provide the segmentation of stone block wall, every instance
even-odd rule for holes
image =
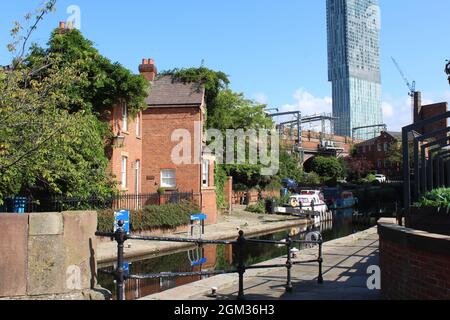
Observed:
[[[0,214],[0,223],[5,231],[0,234],[0,249],[3,255],[0,261],[0,299],[71,299],[75,300],[94,299],[104,299],[105,297],[100,290],[96,290],[96,261],[95,257],[96,245],[97,212],[65,212],[63,213],[37,213],[21,215],[15,214]]]
[[[384,297],[391,300],[446,300],[450,299],[450,237],[404,228],[397,225],[392,221],[383,220],[379,223],[381,282],[382,292]]]

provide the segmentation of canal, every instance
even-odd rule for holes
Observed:
[[[128,262],[130,274],[150,274],[168,272],[186,272],[216,270],[229,270],[234,268],[237,261],[237,252],[232,245],[207,245],[202,248],[198,248],[145,259]],[[376,224],[376,219],[371,219],[356,223],[353,218],[353,210],[335,212],[333,220],[314,226],[300,226],[296,228],[290,228],[279,232],[262,235],[254,238],[265,240],[284,240],[289,232],[296,239],[303,240],[309,231],[321,231],[324,241],[328,241],[344,237],[368,229]],[[207,278],[200,276],[187,277],[138,280],[127,280],[125,287],[125,295],[127,300],[134,300],[180,286]],[[276,258],[286,254],[286,246],[272,246],[264,244],[248,244],[245,265],[252,265]],[[98,272],[98,283],[113,293],[113,300],[116,295],[115,283],[111,276]],[[112,265],[107,267],[102,267],[103,270],[113,271],[116,266]]]

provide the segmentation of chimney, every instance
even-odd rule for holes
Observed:
[[[148,59],[148,60],[144,58],[141,65],[139,65],[139,70],[140,74],[144,76],[150,82],[154,80],[157,74],[157,68],[153,59]]]
[[[414,123],[416,123],[422,120],[421,114],[422,108],[421,92],[417,91],[415,92],[414,93],[413,99],[414,105],[414,111],[413,109],[414,117]]]
[[[66,28],[65,27],[65,23],[66,22],[62,21],[60,22],[59,23],[59,29],[61,30],[65,30]]]

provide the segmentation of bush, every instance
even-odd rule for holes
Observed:
[[[257,201],[259,202],[254,205],[249,205],[246,209],[246,211],[254,213],[263,214],[268,214],[272,213],[273,206],[277,207],[281,207],[285,205],[288,201],[290,197],[290,193],[282,198],[278,197],[271,198],[269,197],[263,200]]]
[[[299,185],[319,185],[321,184],[321,180],[319,175],[317,173],[313,172],[309,173],[303,173],[300,181],[298,181],[299,183]]]
[[[191,202],[187,201],[183,201],[177,204],[155,205],[146,206],[143,210],[133,211],[130,212],[130,226],[131,232],[147,231],[156,228],[171,229],[190,224],[190,214],[200,213],[199,207]],[[98,231],[105,232],[112,232],[114,223],[114,210],[104,210],[98,212]]]
[[[318,156],[313,158],[311,162],[307,162],[305,165],[305,170],[308,172],[313,172],[317,173],[321,177],[333,177],[340,178],[344,177],[345,171],[346,171],[344,167],[343,162],[333,157],[328,157]]]
[[[254,213],[263,214],[267,213],[266,210],[266,204],[265,200],[261,200],[256,203],[257,204],[247,206],[246,211]]]
[[[419,207],[423,207],[450,208],[450,189],[448,188],[439,188],[441,189],[436,189],[427,193],[423,196],[422,197],[417,205]]]

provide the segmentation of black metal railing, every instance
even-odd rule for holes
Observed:
[[[119,195],[108,197],[95,196],[87,197],[67,197],[57,196],[37,198],[27,197],[10,197],[5,199],[4,205],[0,207],[0,212],[24,213],[43,212],[59,212],[73,210],[117,210],[121,209],[132,210],[139,210],[149,205],[160,205],[172,203],[179,203],[183,201],[194,201],[194,192],[171,192],[159,195],[158,193],[140,194],[133,194]]]
[[[287,274],[286,291],[291,293],[293,289],[291,272],[293,266],[298,265],[314,263],[318,263],[319,269],[317,280],[319,284],[323,284],[323,241],[321,235],[317,241],[299,240],[295,240],[289,234],[284,241],[246,239],[243,231],[240,230],[238,239],[233,241],[223,240],[212,240],[179,238],[128,235],[123,228],[124,222],[119,220],[119,227],[115,233],[97,232],[95,236],[104,237],[108,237],[117,242],[117,265],[114,271],[99,270],[99,272],[113,276],[116,282],[117,300],[125,300],[125,295],[124,284],[129,279],[159,279],[180,277],[203,276],[212,276],[224,274],[238,274],[239,278],[238,300],[245,300],[244,287],[244,276],[247,270],[258,269],[265,269],[286,268]],[[124,245],[127,240],[157,241],[164,242],[189,243],[201,246],[206,245],[237,245],[238,249],[238,262],[235,269],[229,270],[197,271],[198,272],[169,272],[150,274],[139,274],[137,275],[126,273],[124,269],[125,258],[124,257]],[[287,260],[285,264],[259,265],[247,266],[245,263],[245,256],[247,245],[250,243],[273,245],[281,245],[286,247],[287,256]],[[292,250],[295,244],[301,244],[318,245],[318,258],[305,261],[293,261]]]

